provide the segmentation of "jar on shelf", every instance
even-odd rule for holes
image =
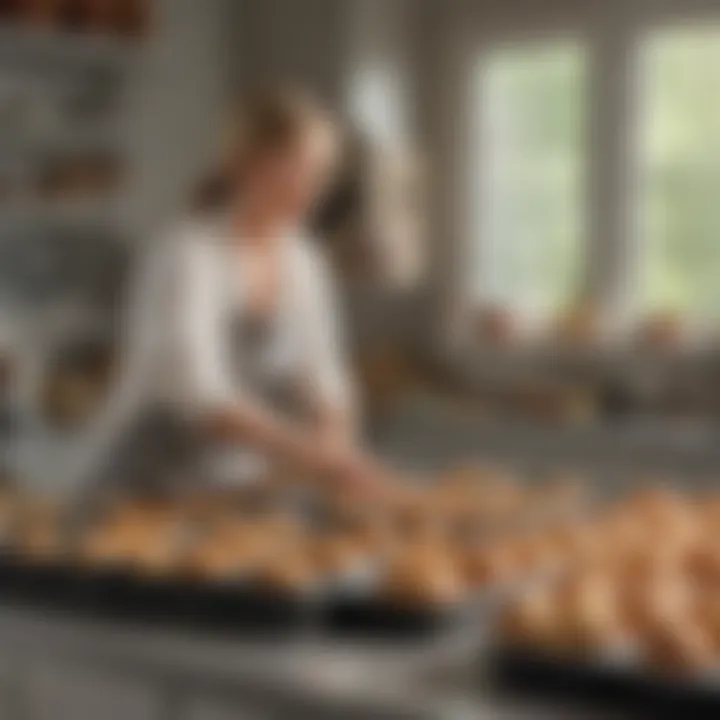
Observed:
[[[62,29],[68,32],[76,33],[85,31],[87,27],[87,5],[86,0],[61,0],[61,8],[59,14],[59,24]]]
[[[59,27],[62,8],[62,0],[24,0],[21,4],[21,8],[18,14],[22,20],[35,27],[47,29],[53,29]]]
[[[122,7],[128,0],[84,0],[84,27],[90,32],[98,34],[110,35],[114,34],[117,25],[121,16],[120,12]]]
[[[63,159],[48,167],[42,179],[40,190],[41,196],[47,201],[72,201],[96,199],[110,196],[120,185],[122,178],[122,167],[117,158],[111,155],[96,155],[98,156],[74,157]]]
[[[119,6],[116,21],[116,27],[117,33],[121,36],[133,39],[142,38],[148,34],[150,23],[150,0],[124,0]]]
[[[25,4],[24,0],[0,0],[0,21],[4,21],[8,20],[12,21],[22,17],[23,13],[23,7]]]

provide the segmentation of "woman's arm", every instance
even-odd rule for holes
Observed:
[[[78,495],[82,495],[92,484],[105,479],[114,450],[153,401],[163,369],[162,349],[164,345],[163,331],[168,327],[166,320],[173,313],[170,294],[176,231],[155,238],[136,260],[127,290],[120,341],[118,372],[106,399],[93,421],[75,440],[77,450],[70,455],[74,458],[69,473],[69,481]]]
[[[227,442],[235,442],[255,448],[271,458],[321,480],[353,483],[361,463],[348,443],[331,440],[321,429],[293,423],[274,413],[262,403],[246,397],[233,404],[219,405],[205,413],[202,423],[207,433],[215,439]]]
[[[398,475],[358,443],[358,404],[354,384],[348,366],[340,309],[341,301],[335,289],[331,274],[322,257],[310,247],[305,246],[306,253],[303,258],[302,298],[298,299],[303,311],[297,322],[303,321],[304,349],[304,361],[302,384],[306,400],[314,419],[314,427],[320,442],[332,451],[352,458],[349,470],[355,484],[370,486],[390,485]]]

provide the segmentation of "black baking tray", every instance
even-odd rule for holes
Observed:
[[[330,631],[337,634],[408,639],[434,636],[456,629],[479,615],[492,617],[510,589],[502,586],[485,588],[479,591],[469,592],[463,599],[454,603],[422,605],[402,602],[383,597],[378,591],[378,574],[371,572],[363,577],[351,578],[349,582],[341,583],[327,596],[323,614],[324,625]]]
[[[315,619],[318,598],[315,594],[285,592],[267,589],[244,581],[215,583],[143,575],[125,568],[90,568],[60,561],[37,561],[9,552],[1,552],[0,557],[0,598],[25,605],[60,609],[88,616],[230,632],[237,631],[269,633],[276,630],[285,633],[294,629],[302,629]]]
[[[439,634],[457,626],[467,616],[469,609],[467,603],[437,606],[419,606],[399,603],[384,599],[373,593],[341,592],[334,595],[326,604],[323,614],[323,626],[331,632],[338,635],[386,638],[422,638]]]
[[[0,598],[30,604],[39,604],[56,607],[71,607],[78,603],[81,594],[82,572],[77,566],[61,559],[45,559],[35,558],[31,559],[10,550],[3,550],[0,554]]]
[[[315,604],[312,598],[304,594],[265,589],[244,581],[221,583],[202,582],[182,579],[145,576],[122,570],[109,570],[94,573],[85,577],[82,605],[85,611],[92,614],[115,618],[226,632],[279,631],[285,632],[305,627],[313,620]]]
[[[521,646],[499,646],[491,649],[490,662],[491,674],[500,688],[516,694],[520,692],[530,696],[554,699],[565,703],[573,702],[595,708],[629,712],[634,716],[654,718],[720,718],[720,676],[676,678],[649,673],[625,663],[592,661],[552,655]]]

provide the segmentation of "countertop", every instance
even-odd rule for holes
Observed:
[[[484,651],[484,628],[467,626],[431,641],[394,643],[352,642],[327,638],[312,632],[282,639],[257,639],[213,636],[168,629],[97,620],[9,606],[0,606],[0,649],[13,658],[13,667],[31,668],[37,662],[64,668],[73,667],[81,678],[85,669],[130,679],[164,693],[165,718],[184,719],[183,709],[196,696],[235,697],[240,704],[272,701],[275,715],[284,716],[277,708],[293,708],[293,717],[422,718],[590,718],[591,713],[501,695],[492,688]],[[103,715],[92,720],[105,720]]]

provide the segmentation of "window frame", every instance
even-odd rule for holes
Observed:
[[[580,8],[575,4],[555,6],[545,13],[520,13],[510,2],[487,16],[479,10],[477,22],[456,30],[463,43],[462,64],[454,66],[455,82],[462,77],[456,111],[469,111],[474,92],[474,72],[478,59],[499,48],[520,43],[576,42],[587,52],[588,118],[586,159],[587,187],[585,242],[581,264],[580,292],[613,322],[614,328],[623,332],[642,314],[640,286],[643,247],[638,229],[640,174],[637,133],[641,132],[639,74],[641,42],[656,34],[710,23],[720,25],[720,0],[686,0],[681,7],[669,0],[651,3],[629,0],[612,8]],[[447,307],[463,309],[466,317],[475,311],[473,292],[467,277],[467,254],[478,241],[478,226],[470,190],[478,172],[475,150],[478,141],[468,123],[461,141],[453,147],[455,168],[459,168],[453,185],[460,196],[460,223],[457,234],[458,247],[454,254],[453,287]]]

